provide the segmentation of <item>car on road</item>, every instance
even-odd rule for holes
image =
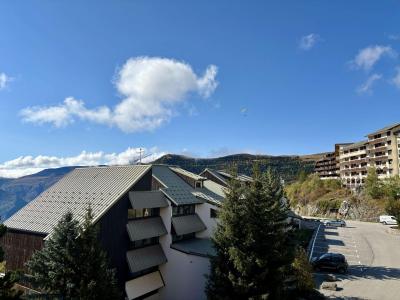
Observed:
[[[311,263],[315,271],[324,270],[332,271],[341,273],[343,274],[347,272],[348,266],[347,260],[343,254],[335,253],[326,253],[317,258],[313,259]]]
[[[344,227],[346,226],[346,222],[345,221],[340,219],[335,219],[337,220],[323,220],[323,224],[326,226],[333,226],[340,227]]]
[[[397,221],[395,217],[393,216],[385,215],[381,215],[379,218],[379,222],[385,225],[397,225]]]

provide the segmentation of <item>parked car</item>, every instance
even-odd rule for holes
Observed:
[[[346,226],[346,222],[345,221],[340,219],[335,219],[337,220],[324,220],[323,223],[325,226],[331,226],[344,227]]]
[[[385,215],[381,215],[379,218],[379,222],[385,225],[397,225],[397,221],[395,217],[393,216]]]
[[[311,262],[313,267],[315,271],[323,270],[327,270],[342,273],[346,273],[348,268],[348,264],[346,259],[344,255],[337,253],[326,253],[317,258],[316,258]]]

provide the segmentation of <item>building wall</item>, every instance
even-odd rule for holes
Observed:
[[[204,292],[206,281],[205,274],[209,274],[210,263],[208,258],[187,254],[171,248],[170,246],[172,242],[171,227],[172,207],[168,205],[168,207],[160,209],[160,215],[167,229],[168,233],[160,238],[159,242],[167,258],[167,263],[160,266],[159,269],[165,283],[165,286],[159,290],[160,299],[171,300],[169,299],[180,300],[192,299],[194,300],[206,299],[206,296]],[[196,211],[207,226],[212,224],[200,214],[206,214],[206,213],[212,205],[206,204],[196,205]],[[204,234],[196,233],[197,238],[206,236],[206,231],[203,231]]]
[[[3,249],[5,253],[5,257],[6,265],[7,270],[22,270],[26,269],[25,264],[31,257],[34,252],[43,248],[45,235],[14,230],[9,229],[6,233],[0,240],[0,244]]]
[[[207,229],[203,231],[196,234],[196,237],[201,238],[208,238],[212,236],[217,225],[217,219],[215,218],[211,218],[210,215],[210,209],[218,210],[220,209],[216,206],[208,203],[203,203],[205,204],[196,205],[195,207],[195,211],[199,216],[202,221],[203,221],[207,228]]]
[[[121,288],[123,288],[126,281],[130,279],[130,274],[126,256],[129,246],[129,236],[127,232],[128,214],[128,210],[131,206],[128,195],[130,193],[127,193],[115,204],[111,207],[103,217],[99,221],[99,239],[108,256],[111,267],[116,269],[116,277]],[[133,191],[143,191],[151,189],[152,175],[151,176],[151,170],[143,176],[131,189]]]

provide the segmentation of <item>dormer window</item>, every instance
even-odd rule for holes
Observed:
[[[195,184],[195,188],[202,188],[203,186],[202,181],[196,181]]]

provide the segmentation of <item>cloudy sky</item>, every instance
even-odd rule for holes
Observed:
[[[398,1],[388,1],[383,5],[376,1],[364,1],[362,7],[358,1],[234,1],[141,1],[131,0],[109,1],[4,1],[0,3],[0,163],[0,177],[14,177],[32,173],[44,168],[68,165],[125,164],[136,160],[142,147],[150,160],[166,153],[178,153],[200,157],[207,157],[242,152],[273,154],[305,154],[331,150],[334,143],[360,140],[368,132],[400,120],[400,22]]]

